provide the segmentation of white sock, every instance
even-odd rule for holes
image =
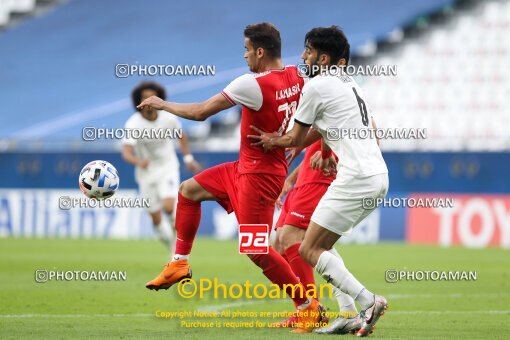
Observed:
[[[174,261],[183,260],[187,260],[189,259],[189,255],[174,254],[172,258],[172,262]]]
[[[365,288],[355,297],[355,300],[359,303],[363,310],[366,310],[373,306],[375,302],[375,295],[369,291]]]
[[[341,316],[345,318],[354,318],[358,313],[355,303],[354,299],[350,296],[344,293],[338,288],[332,285],[331,284],[333,293],[338,303]],[[331,248],[330,252],[340,259],[342,258],[335,248]]]
[[[169,222],[172,229],[175,230],[175,212],[172,212],[174,213],[168,215]]]
[[[306,302],[302,304],[297,307],[299,311],[300,310],[304,310],[305,309],[310,305],[311,302],[310,298],[309,300],[308,298]]]
[[[169,233],[169,230],[166,229],[162,223],[158,224],[160,225],[154,225],[154,230],[158,237],[161,242],[168,248],[170,248],[170,243],[171,237]]]
[[[341,258],[328,251],[324,251],[320,256],[316,265],[315,269],[325,280],[338,288],[343,292],[349,295],[359,303],[364,310],[368,308],[374,303],[373,295],[367,290],[364,287],[346,268]],[[370,303],[367,304],[367,293],[371,295],[372,299]]]

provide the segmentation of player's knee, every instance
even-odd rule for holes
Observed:
[[[194,199],[195,190],[194,189],[192,183],[190,179],[188,179],[180,184],[179,189],[179,193],[185,197],[189,199]]]
[[[154,226],[158,226],[161,222],[161,215],[156,213],[155,214],[151,214],[151,218]]]
[[[183,181],[185,182],[180,183],[179,188],[179,193],[182,195],[184,195],[184,193],[187,189],[186,186],[186,182],[188,181]]]
[[[172,215],[174,211],[174,209],[173,205],[171,206],[165,207],[164,210],[165,214],[170,215]]]
[[[282,254],[284,250],[281,244],[280,237],[280,236],[277,232],[277,234],[274,241],[273,246],[273,247],[278,253]]]
[[[280,243],[283,250],[284,251],[286,250],[290,247],[297,243],[298,242],[294,242],[294,241],[287,238],[282,238],[282,239]]]
[[[202,189],[198,183],[192,178],[181,183],[179,187],[179,193],[185,197],[191,200],[200,201],[201,199],[201,191]]]
[[[279,237],[280,239],[280,243],[281,247],[285,250],[290,247],[294,245],[302,242],[304,235],[301,231],[296,228],[288,226],[286,227],[284,226],[281,230]]]

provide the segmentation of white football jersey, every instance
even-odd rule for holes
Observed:
[[[353,131],[372,128],[372,115],[364,101],[362,90],[352,77],[344,75],[318,75],[307,82],[303,88],[300,101],[294,119],[304,125],[312,126],[321,133],[327,144],[339,158],[337,178],[344,177],[366,177],[388,172],[387,168],[379,147],[375,138],[368,138],[362,139],[346,135],[345,131]]]
[[[126,137],[123,141],[123,144],[132,145],[136,156],[142,159],[147,159],[149,162],[148,168],[144,169],[136,166],[135,173],[136,182],[147,181],[151,182],[156,181],[168,171],[179,172],[179,162],[176,153],[173,138],[145,138],[135,139]],[[169,113],[162,111],[158,111],[158,116],[156,120],[150,121],[144,118],[139,112],[135,112],[127,121],[125,125],[125,129],[154,130],[159,130],[170,129],[174,131],[182,128],[181,124],[175,116]]]

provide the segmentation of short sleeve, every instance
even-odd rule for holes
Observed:
[[[263,97],[262,92],[258,83],[252,74],[246,74],[233,80],[222,92],[226,99],[234,105],[242,105],[247,107],[253,110],[257,111],[261,108],[263,101]]]
[[[318,114],[321,110],[322,105],[320,97],[316,90],[308,83],[303,87],[300,99],[296,114],[295,113],[294,119],[298,124],[309,127],[313,124]]]
[[[133,146],[136,145],[137,141],[133,138],[131,138],[127,137],[132,135],[128,133],[125,134],[126,137],[123,138],[122,143],[124,145],[129,145]],[[133,117],[129,119],[128,120],[124,126],[125,130],[137,128],[136,127],[134,123]]]

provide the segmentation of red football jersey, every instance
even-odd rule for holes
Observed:
[[[319,140],[305,149],[304,159],[301,164],[296,182],[294,187],[298,187],[310,183],[321,183],[330,184],[337,176],[325,176],[322,171],[318,170],[314,170],[311,168],[310,161],[311,158],[316,152],[321,150],[321,141]]]
[[[231,103],[242,105],[241,134],[239,168],[239,173],[267,173],[285,177],[288,169],[284,149],[276,148],[265,153],[261,146],[250,146],[254,141],[246,136],[257,133],[250,128],[250,124],[266,132],[278,132],[283,136],[296,110],[304,83],[303,78],[299,77],[296,66],[287,66],[282,70],[272,70],[258,74],[247,74],[236,79],[221,92]]]

